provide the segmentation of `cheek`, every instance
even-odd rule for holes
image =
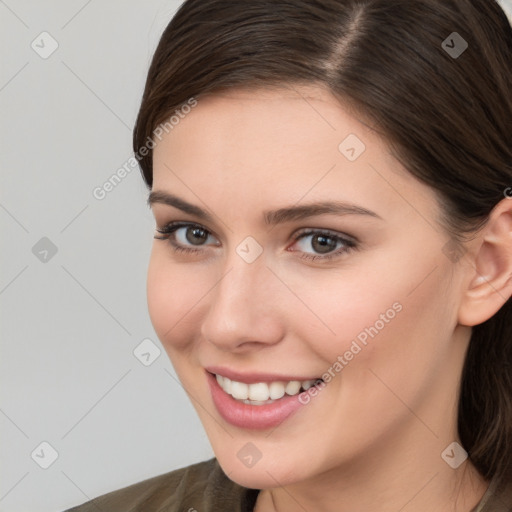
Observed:
[[[383,424],[390,424],[409,412],[404,403],[411,409],[417,411],[428,395],[434,394],[437,387],[446,380],[447,364],[452,349],[453,317],[451,309],[445,301],[449,298],[443,293],[443,277],[439,274],[424,282],[421,287],[411,293],[412,286],[397,295],[396,314],[386,322],[376,322],[380,313],[392,317],[385,309],[396,296],[393,292],[387,295],[381,290],[383,301],[368,296],[369,308],[373,313],[373,317],[366,316],[368,323],[358,332],[368,334],[365,345],[359,343],[361,350],[341,372],[341,410],[354,410],[359,418],[365,418],[369,421],[378,416]],[[392,291],[398,291],[396,285]]]
[[[339,271],[329,270],[325,272],[318,271],[309,278],[297,273],[284,277],[304,304],[294,301],[294,311],[291,318],[308,320],[308,324],[312,326],[309,333],[301,333],[312,341],[311,346],[334,363],[337,357],[352,349],[353,353],[347,354],[349,359],[357,352],[359,360],[362,351],[371,352],[371,340],[383,337],[392,324],[399,322],[403,312],[404,285],[390,273],[374,272],[372,268],[359,269],[346,267]],[[311,312],[304,308],[305,303]]]
[[[147,274],[147,298],[149,315],[153,326],[160,340],[169,354],[173,349],[182,350],[190,343],[190,338],[186,334],[198,324],[192,322],[195,311],[209,288],[207,280],[198,277],[189,266],[176,264],[170,261],[166,253],[162,248],[153,246]]]
[[[361,387],[383,386],[369,369],[384,377],[395,390],[412,383],[408,388],[411,392],[424,384],[425,379],[432,378],[441,367],[440,362],[449,350],[449,342],[454,326],[453,306],[446,291],[446,283],[449,279],[449,270],[446,265],[437,265],[435,254],[413,265],[408,266],[398,259],[387,255],[380,265],[365,266],[365,272],[347,270],[337,275],[330,274],[318,277],[309,288],[300,287],[300,281],[295,282],[297,292],[318,316],[318,320],[308,334],[316,353],[322,360],[327,361],[331,376],[344,375],[342,379],[350,389],[360,395]]]

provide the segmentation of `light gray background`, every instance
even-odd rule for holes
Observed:
[[[0,436],[0,512],[56,512],[104,493],[213,456],[209,443],[152,327],[147,311],[145,280],[154,227],[153,216],[145,204],[147,192],[137,168],[101,201],[93,197],[93,190],[109,179],[131,156],[131,132],[136,116],[150,59],[161,34],[181,1],[177,0],[124,1],[120,0],[0,0],[0,34],[2,65],[0,71],[0,222],[2,233],[0,276],[1,339]],[[145,367],[132,351],[147,337],[161,350],[161,356]],[[40,33],[47,30],[60,46],[45,60],[30,45],[35,39],[41,52],[49,49],[49,40],[40,43]],[[36,257],[32,248],[45,236],[58,248],[56,254]],[[51,450],[40,443],[48,442],[59,455],[46,470],[39,466],[51,460]],[[503,0],[503,5],[512,13],[512,0]]]
[[[0,0],[2,64],[0,75],[0,152],[2,164],[0,188],[0,220],[2,232],[0,278],[1,337],[0,438],[0,511],[5,512],[40,512],[62,510],[113,489],[211,457],[213,453],[190,402],[177,382],[165,352],[147,368],[133,355],[133,349],[147,337],[161,348],[147,314],[145,280],[154,227],[152,214],[145,204],[147,192],[137,168],[101,201],[93,198],[92,190],[106,181],[131,156],[131,132],[137,112],[150,59],[162,32],[180,3],[176,1]],[[60,47],[45,60],[31,48],[31,42],[45,30],[57,40]],[[45,440],[58,452],[58,459],[47,469],[42,469],[30,455]],[[32,252],[32,248],[43,236],[49,238],[59,251],[44,264]],[[44,447],[37,461],[51,455]]]

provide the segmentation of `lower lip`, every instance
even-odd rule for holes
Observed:
[[[286,396],[272,403],[265,405],[252,405],[246,404],[235,399],[221,388],[213,374],[207,372],[207,376],[212,395],[213,401],[223,419],[229,423],[235,426],[246,429],[266,429],[278,426],[280,424],[291,415],[303,406],[299,399],[299,394],[291,396]]]

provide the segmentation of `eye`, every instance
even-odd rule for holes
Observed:
[[[161,228],[156,229],[163,236],[154,236],[155,239],[168,240],[176,252],[201,252],[200,247],[211,244],[218,246],[220,244],[212,234],[207,229],[200,225],[191,223],[179,222],[172,222]],[[193,248],[194,246],[199,248]]]
[[[327,230],[311,230],[298,234],[295,238],[296,242],[293,246],[297,246],[298,250],[302,252],[301,258],[313,260],[330,259],[341,255],[357,248],[357,244],[355,240],[332,232]],[[292,249],[292,251],[296,251],[297,249]]]
[[[332,259],[357,248],[357,240],[326,230],[308,230],[295,235],[295,245],[299,249],[288,249],[293,252],[297,251],[302,253],[300,257],[307,260],[327,260]],[[157,228],[157,232],[162,236],[154,236],[154,239],[167,240],[175,252],[196,253],[202,252],[202,247],[210,245],[219,246],[220,242],[204,227],[198,224],[183,222],[172,222],[161,228]]]

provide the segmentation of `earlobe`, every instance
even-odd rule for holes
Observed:
[[[496,204],[487,222],[480,232],[476,240],[478,244],[473,263],[473,271],[460,305],[458,321],[461,325],[473,326],[481,324],[493,316],[505,303],[512,295],[512,201],[509,197]]]

